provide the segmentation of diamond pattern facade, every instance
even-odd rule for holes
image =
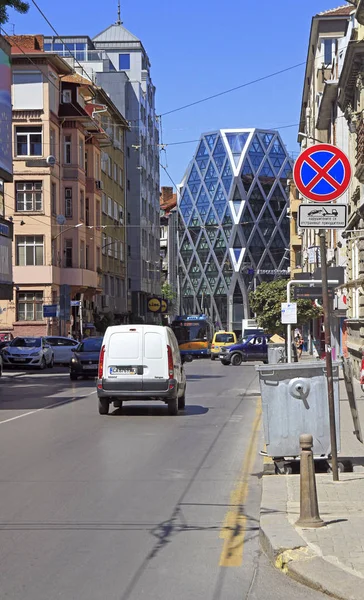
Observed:
[[[203,135],[180,190],[178,207],[180,240],[179,263],[182,314],[203,312],[210,315],[218,327],[241,330],[241,320],[250,316],[248,296],[253,287],[254,273],[260,270],[269,271],[287,269],[287,254],[289,227],[287,216],[288,199],[285,188],[292,171],[292,162],[277,132],[255,129],[223,130]],[[275,274],[255,274],[257,282],[274,278]]]

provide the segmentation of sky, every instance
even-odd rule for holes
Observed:
[[[141,40],[150,58],[152,80],[157,89],[156,98],[156,112],[162,114],[212,95],[306,61],[307,47],[312,17],[317,13],[345,4],[343,0],[258,0],[184,0],[180,3],[176,0],[121,0],[123,25]],[[161,169],[161,185],[179,184],[197,146],[197,141],[202,133],[223,128],[279,128],[284,144],[296,156],[299,150],[297,138],[304,72],[303,65],[289,71],[195,106],[162,117],[163,143],[170,144],[162,154],[161,161],[168,171]],[[64,0],[60,2],[36,1],[59,35],[88,35],[92,37],[116,21],[118,0]],[[21,15],[10,9],[8,23],[4,28],[7,33],[55,35],[32,2],[27,15]],[[195,140],[191,143],[174,143]]]

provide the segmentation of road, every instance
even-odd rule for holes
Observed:
[[[263,461],[258,452],[263,445],[259,386],[254,366],[226,367],[217,362],[196,361],[186,366],[188,385],[186,412],[169,417],[164,404],[145,405],[129,404],[108,416],[98,416],[94,381],[70,382],[65,368],[39,373],[6,373],[1,383],[0,418],[0,598],[15,600],[175,600],[267,600],[323,600],[324,596],[300,586],[271,567],[259,548],[259,510]]]

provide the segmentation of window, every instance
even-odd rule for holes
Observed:
[[[42,126],[34,126],[24,127],[16,126],[16,156],[42,156]]]
[[[70,89],[66,89],[62,91],[62,102],[65,103],[72,103],[72,92]]]
[[[106,173],[107,171],[107,167],[108,157],[106,152],[102,151],[101,158],[101,170]]]
[[[132,246],[128,245],[128,257],[131,257],[131,247]]]
[[[71,164],[71,149],[72,137],[71,135],[68,135],[64,136],[64,163],[67,164]]]
[[[84,143],[83,139],[79,139],[79,164],[80,168],[84,169],[85,163],[85,158]]]
[[[115,221],[119,221],[119,206],[115,200],[114,202],[114,219]]]
[[[95,179],[98,180],[100,179],[100,155],[97,153],[96,152],[95,159]]]
[[[117,182],[118,180],[118,167],[116,163],[115,162],[113,166],[114,168],[114,181]]]
[[[333,59],[332,52],[333,41],[330,37],[330,39],[325,39],[323,40],[323,44],[324,64],[328,66],[332,64],[332,57]]]
[[[123,242],[120,242],[119,247],[119,251],[120,261],[123,261]]]
[[[127,183],[127,188],[129,192],[130,190],[130,181],[128,178]]]
[[[108,256],[112,256],[113,248],[112,249],[113,241],[112,239],[109,235],[107,238],[107,252]]]
[[[129,70],[130,68],[130,54],[119,54],[119,70]]]
[[[120,187],[123,187],[123,172],[122,168],[119,168],[119,183]]]
[[[13,78],[12,95],[13,109],[17,110],[21,109],[32,110],[38,110],[43,109],[43,75],[39,71],[35,72],[27,71],[29,72],[13,72]]]
[[[89,203],[89,198],[86,198],[85,211],[85,220],[86,226],[89,226],[90,222],[89,215],[90,210]]]
[[[16,236],[16,266],[27,266],[44,265],[44,245],[43,236]]]
[[[130,226],[131,223],[131,215],[129,211],[127,214],[127,221]]]
[[[110,157],[108,155],[107,160],[107,172],[109,177],[112,177],[112,161]]]
[[[96,268],[99,269],[100,269],[100,247],[97,247],[96,252]]]
[[[80,220],[83,221],[85,220],[85,205],[84,192],[82,189],[80,192]]]
[[[43,207],[42,196],[42,181],[37,181],[27,182],[21,181],[23,182],[16,182],[16,212],[22,212],[24,211],[29,212],[38,211],[42,211]]]
[[[56,184],[52,182],[51,185],[51,206],[52,214],[57,214],[57,200],[56,193],[57,187],[56,189]]]
[[[72,268],[73,264],[73,243],[72,239],[66,239],[64,243],[64,247],[65,265],[66,268]]]
[[[72,188],[65,188],[65,217],[68,218],[72,218],[73,211],[72,192]]]
[[[85,152],[85,172],[87,178],[89,176],[88,167],[88,152]]]
[[[86,269],[88,269],[90,268],[90,248],[87,244],[86,247],[86,265],[85,263]]]
[[[85,268],[85,242],[83,241],[81,241],[80,246],[80,268],[83,269]]]
[[[102,212],[105,214],[107,214],[107,201],[105,193],[102,193]]]
[[[110,294],[113,298],[115,295],[115,281],[113,276],[110,276]]]
[[[112,219],[113,215],[113,203],[112,198],[108,197],[108,213],[107,213]]]
[[[100,203],[98,200],[96,203],[96,227],[99,228],[100,228],[101,220],[100,207]]]
[[[29,291],[25,292],[17,292],[17,319],[20,321],[39,321],[43,320],[43,292],[34,292]]]
[[[55,130],[51,128],[50,131],[50,155],[56,157],[56,132]]]

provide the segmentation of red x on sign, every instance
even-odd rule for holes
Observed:
[[[295,162],[293,174],[295,183],[297,188],[302,195],[310,200],[318,202],[328,202],[338,198],[345,192],[350,182],[351,174],[351,167],[348,157],[338,148],[329,144],[318,144],[303,151]]]

